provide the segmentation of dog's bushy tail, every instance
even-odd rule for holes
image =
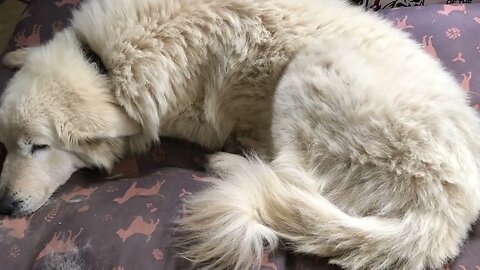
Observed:
[[[257,159],[239,160],[223,160],[228,168],[220,181],[216,181],[210,189],[192,196],[188,202],[189,214],[179,223],[179,232],[182,237],[180,243],[184,256],[195,264],[195,269],[233,269],[237,270],[256,269],[260,267],[263,255],[275,249],[280,237],[297,252],[333,257],[332,262],[348,269],[365,269],[374,270],[387,269],[416,270],[439,267],[450,257],[458,253],[459,243],[463,240],[466,229],[452,224],[450,219],[439,211],[416,211],[405,215],[402,219],[377,217],[357,217],[346,214],[315,191],[302,185],[302,179],[294,179],[286,181],[283,177],[309,178],[308,174],[286,164],[266,165]],[[312,183],[310,178],[303,181]]]
[[[233,170],[220,175],[221,179],[214,181],[209,189],[189,197],[187,201],[187,215],[179,221],[176,243],[179,248],[180,254],[189,260],[194,264],[194,269],[227,269],[244,270],[254,268],[259,268],[263,252],[277,248],[278,240],[277,233],[262,222],[260,207],[264,204],[266,183],[262,183],[263,179],[275,178],[274,173],[259,162],[247,162],[242,158],[229,161],[225,160],[222,162],[233,162],[227,166],[232,166]]]

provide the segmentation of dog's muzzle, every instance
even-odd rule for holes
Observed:
[[[21,202],[22,201],[17,200],[12,196],[7,193],[0,201],[0,215],[12,215],[18,208]]]

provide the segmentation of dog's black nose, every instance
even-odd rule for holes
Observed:
[[[7,215],[12,215],[13,213],[19,205],[20,201],[16,200],[15,199],[14,197],[10,195],[6,195],[0,202],[0,214]]]

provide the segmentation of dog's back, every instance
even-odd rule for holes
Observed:
[[[316,1],[272,0],[264,1],[172,0],[160,1],[154,0],[128,1],[99,0],[87,2],[74,16],[72,25],[81,38],[100,55],[109,72],[110,82],[116,90],[116,97],[132,118],[144,123],[144,133],[149,135],[149,140],[158,138],[158,134],[192,140],[208,148],[218,149],[232,132],[248,133],[261,141],[268,141],[268,128],[271,116],[271,99],[276,85],[285,67],[298,50],[315,39],[335,35],[336,20],[343,25],[342,32],[348,23],[345,19],[356,13],[357,9],[346,9],[341,17],[337,19],[338,6],[345,7],[341,2],[329,0],[323,3]]]

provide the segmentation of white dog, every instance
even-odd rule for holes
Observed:
[[[383,20],[338,0],[98,0],[86,2],[74,15],[72,26],[59,33],[49,42],[35,48],[25,48],[6,55],[5,63],[21,68],[10,82],[3,96],[0,114],[0,138],[9,151],[0,180],[5,194],[0,211],[9,214],[29,214],[41,207],[56,188],[64,183],[80,167],[103,167],[109,169],[115,161],[129,153],[142,152],[162,135],[184,138],[216,150],[232,135],[253,139],[256,153],[248,159],[228,154],[215,154],[210,159],[210,166],[222,179],[189,200],[190,215],[179,222],[183,255],[203,269],[240,269],[258,268],[262,255],[275,249],[280,239],[294,251],[332,257],[332,262],[349,269],[419,269],[440,267],[446,260],[455,256],[480,208],[478,120],[458,84],[440,65],[404,34]],[[90,50],[101,58],[101,62],[90,57]]]

